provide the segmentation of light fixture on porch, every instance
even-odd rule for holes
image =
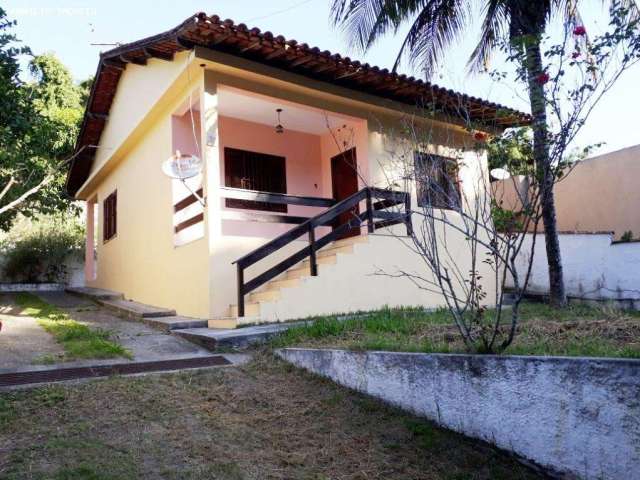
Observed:
[[[195,155],[182,154],[180,150],[176,150],[175,154],[170,157],[162,163],[162,170],[164,174],[171,178],[180,180],[187,189],[198,201],[203,207],[206,205],[205,200],[202,198],[187,185],[186,180],[194,177],[201,173],[203,168],[203,161]]]
[[[276,108],[277,118],[277,124],[275,128],[276,133],[282,134],[283,132],[284,134],[284,128],[281,122],[280,116],[283,109],[279,108],[277,110]]]

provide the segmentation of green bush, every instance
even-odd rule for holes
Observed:
[[[630,231],[625,231],[622,235],[620,239],[621,242],[631,242],[633,239],[633,232],[629,230]]]
[[[0,246],[4,260],[3,270],[5,277],[12,281],[33,283],[42,282],[52,282],[65,281],[67,274],[67,263],[74,258],[82,258],[84,251],[84,228],[76,215],[68,215],[58,215],[42,216],[32,219],[21,219],[3,239]]]

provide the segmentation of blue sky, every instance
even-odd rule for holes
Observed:
[[[102,43],[126,43],[172,28],[193,13],[203,11],[240,22],[315,46],[343,54],[383,67],[392,67],[401,38],[388,37],[365,55],[350,49],[343,34],[331,26],[329,19],[330,0],[274,0],[266,1],[244,0],[179,0],[127,0],[96,1],[48,0],[15,0],[1,2],[11,17],[19,21],[15,34],[36,53],[54,52],[70,69],[76,79],[81,80],[95,73],[99,52],[113,47],[92,45]],[[637,125],[637,86],[640,82],[640,64],[627,71],[594,112],[576,140],[576,147],[606,141],[599,153],[615,150],[640,143],[640,135]],[[452,49],[443,66],[431,80],[440,85],[524,110],[528,108],[521,95],[507,85],[497,85],[482,77],[468,75],[465,67],[475,36],[472,31]],[[598,1],[586,1],[590,6],[583,11],[588,28],[596,28],[605,20]],[[405,64],[401,70],[416,75]]]

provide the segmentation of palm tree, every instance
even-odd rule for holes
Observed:
[[[578,19],[576,7],[577,0],[479,0],[483,12],[480,39],[469,61],[472,70],[481,70],[501,40],[508,39],[511,44],[520,48],[524,55],[532,120],[535,167],[541,176],[540,183],[541,208],[545,234],[550,284],[550,295],[552,304],[563,307],[567,302],[564,285],[553,192],[554,176],[549,153],[547,116],[545,106],[544,84],[540,80],[544,74],[541,51],[541,38],[553,14],[563,14],[568,21],[575,23]],[[472,8],[479,3],[471,0],[333,0],[332,13],[334,22],[343,26],[355,44],[366,51],[381,37],[390,31],[396,32],[403,24],[410,23],[410,28],[396,59],[394,70],[404,55],[408,56],[412,63],[420,65],[429,76],[438,65],[449,46],[463,34],[472,22]],[[627,0],[632,6],[635,0]]]

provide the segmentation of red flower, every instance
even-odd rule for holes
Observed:
[[[484,132],[480,131],[476,131],[474,134],[474,139],[479,142],[485,142],[488,138],[488,134]]]
[[[572,59],[576,59],[580,57],[581,53],[577,51],[574,51],[571,56]]]
[[[586,34],[586,30],[584,26],[580,25],[579,25],[575,27],[573,31],[573,34],[577,36],[583,36]]]
[[[536,82],[541,85],[543,85],[547,83],[550,79],[550,77],[547,72],[543,72],[536,77]]]

